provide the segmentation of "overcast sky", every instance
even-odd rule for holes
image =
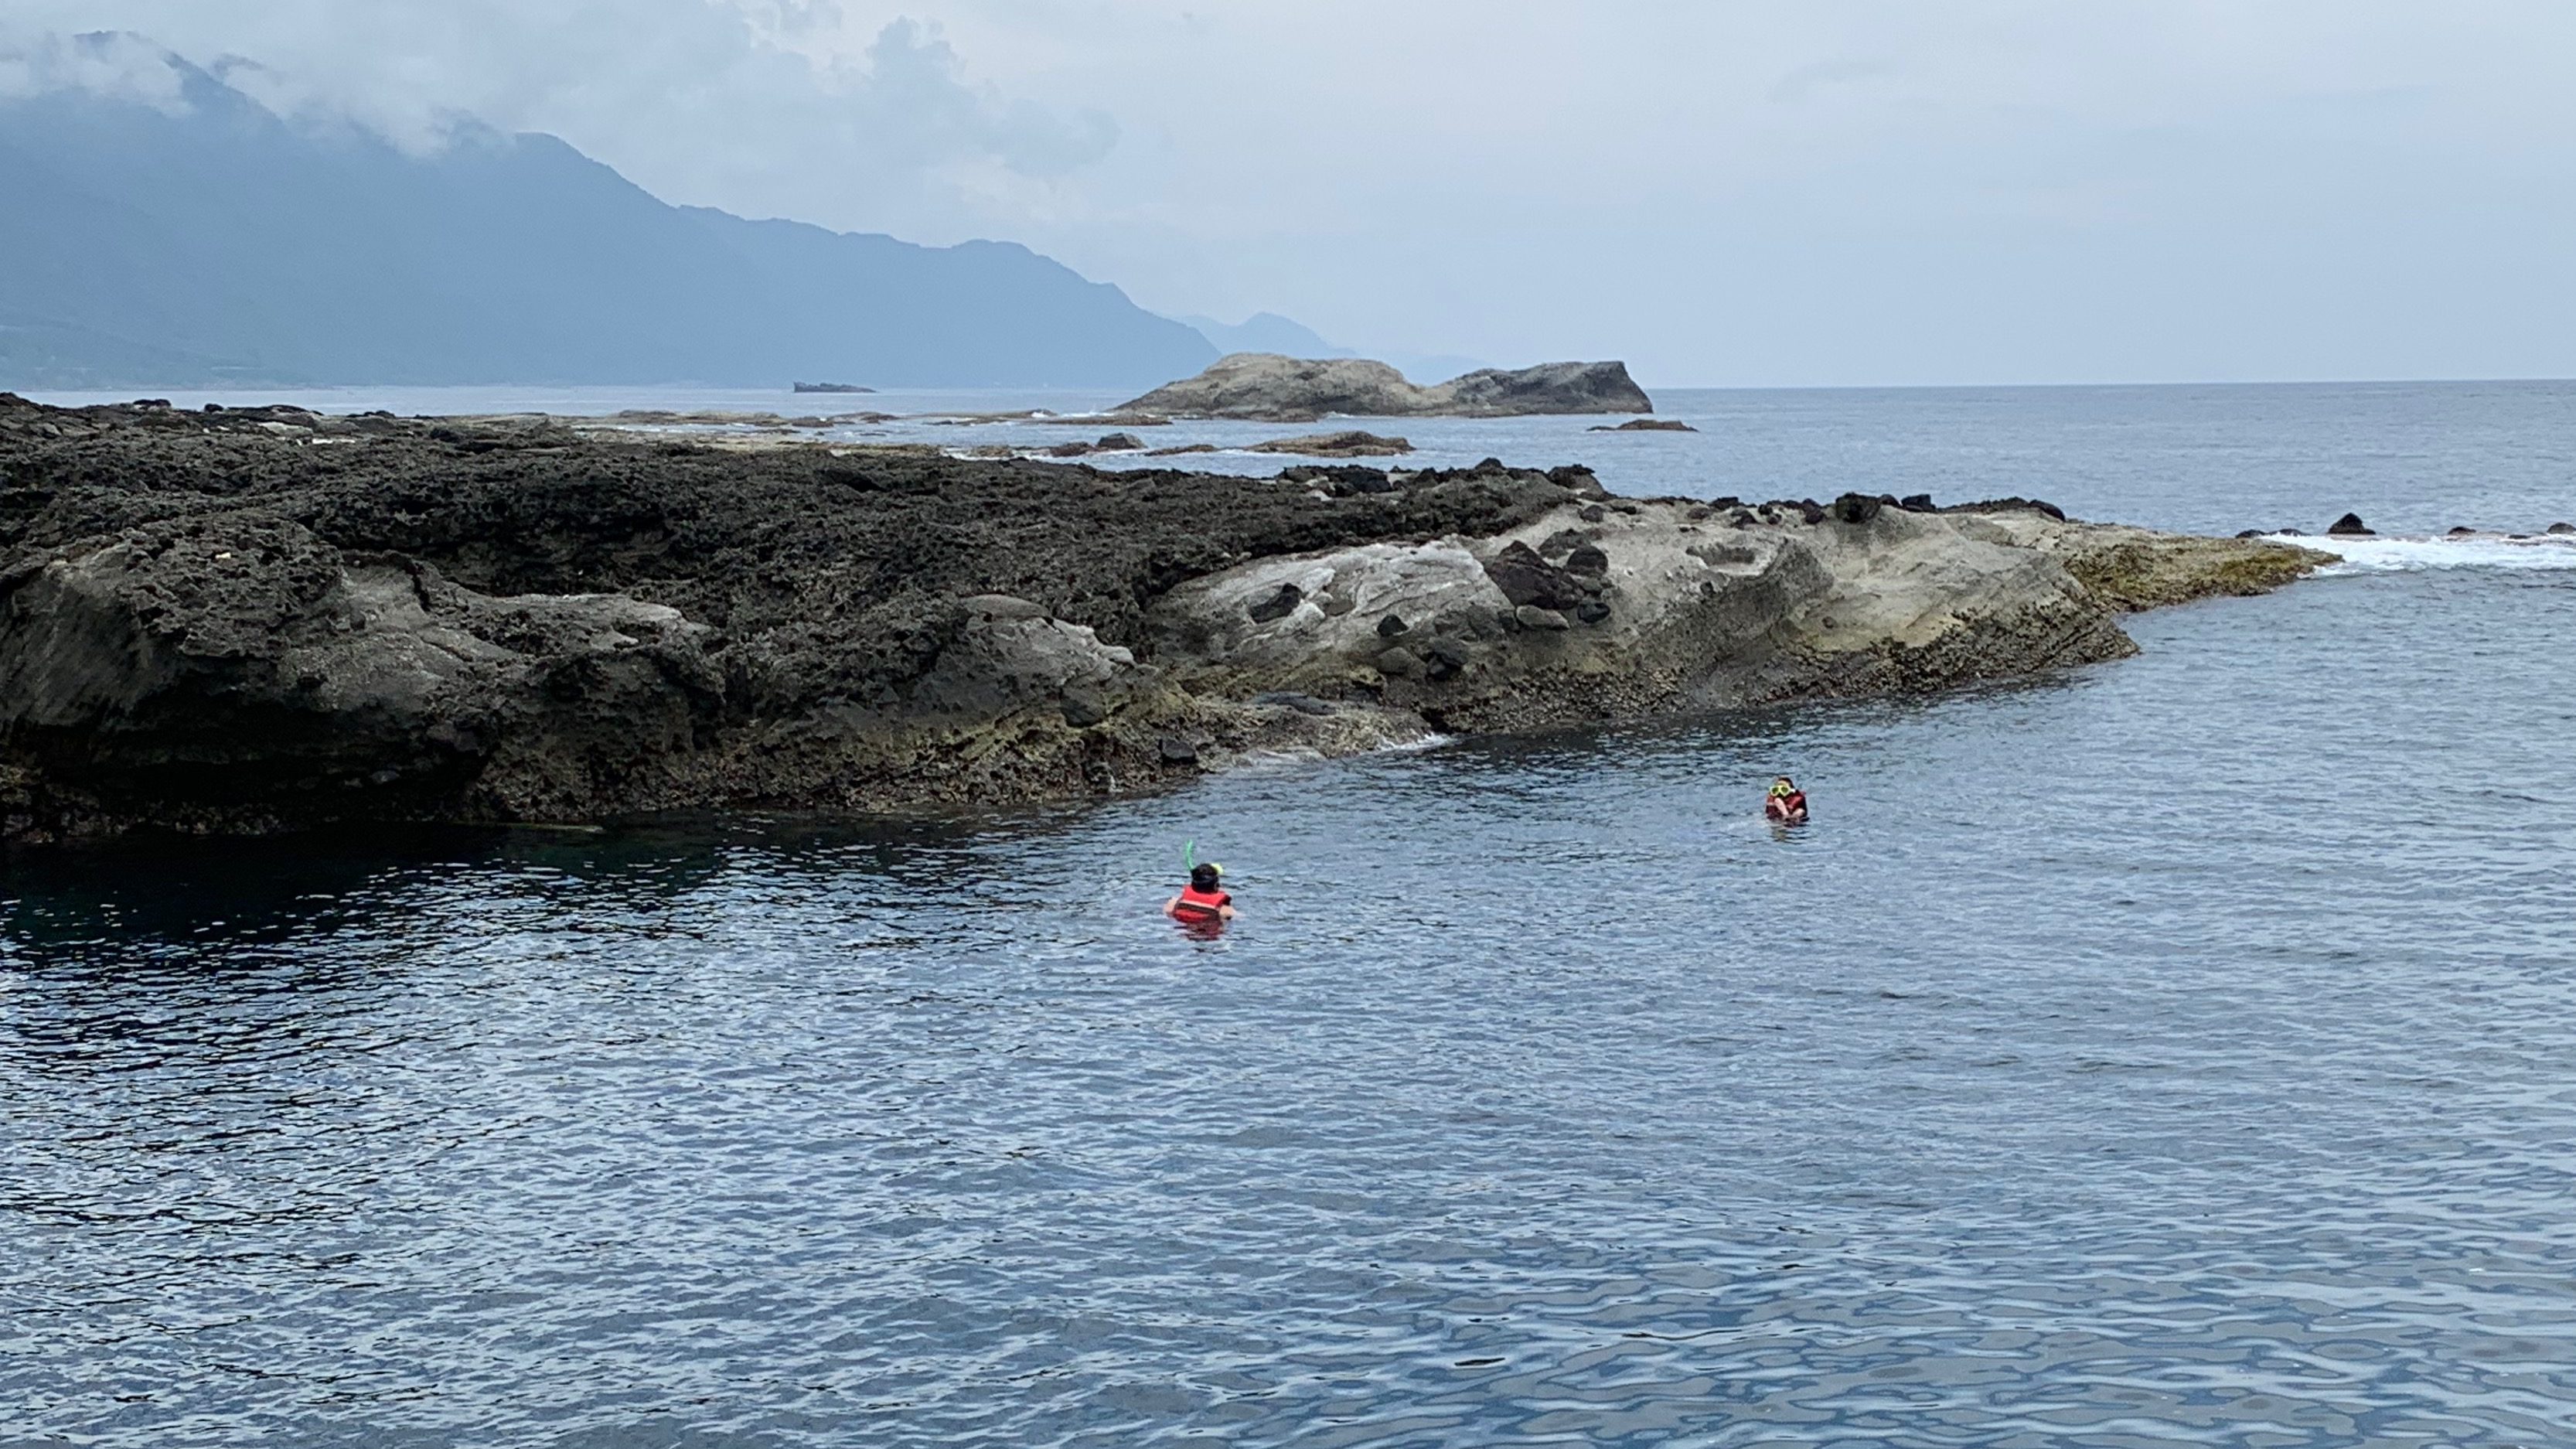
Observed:
[[[424,147],[459,115],[559,135],[668,199],[942,243],[981,235],[1024,241],[1168,314],[1282,311],[1344,344],[1464,353],[1504,363],[1621,356],[1651,385],[2576,376],[2576,5],[2563,0],[1706,0],[1240,0],[7,0],[17,30],[132,28],[226,74],[279,108],[356,117]]]

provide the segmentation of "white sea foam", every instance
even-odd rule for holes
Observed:
[[[2494,533],[2449,537],[2327,537],[2272,535],[2271,540],[2324,550],[2340,556],[2340,562],[2321,568],[2320,576],[2344,576],[2442,570],[2576,570],[2576,535],[2537,534],[2519,538]]]

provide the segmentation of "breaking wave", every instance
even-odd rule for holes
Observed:
[[[2321,538],[2293,535],[2269,535],[2270,540],[2326,550],[2339,556],[2339,561],[2318,571],[2325,577],[2445,570],[2576,570],[2576,535],[2511,535],[2483,534],[2452,537],[2353,537]]]

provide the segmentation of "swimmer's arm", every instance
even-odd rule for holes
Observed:
[[[1162,913],[1169,917],[1177,918],[1181,896],[1175,895],[1166,902],[1162,909]]]

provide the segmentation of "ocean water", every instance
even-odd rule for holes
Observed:
[[[2386,537],[2291,590],[2137,617],[2138,658],[1938,699],[1796,707],[1323,762],[1283,760],[1155,797],[939,822],[670,821],[600,832],[438,832],[79,850],[0,865],[0,1445],[2480,1445],[2576,1443],[2576,545]],[[2465,525],[2522,533],[2576,512],[2576,388],[2529,385],[1700,394],[1666,400],[1702,433],[1603,437],[1556,420],[1422,428],[1450,453],[1597,463],[1627,491],[1800,496],[1870,491],[2042,495],[2079,513],[2177,526],[2318,528],[2349,507],[2393,535]],[[1212,941],[1159,918],[1187,845],[1226,863],[1245,915]],[[1762,783],[1786,770],[1814,797],[1814,824],[1778,832],[1755,817]]]

